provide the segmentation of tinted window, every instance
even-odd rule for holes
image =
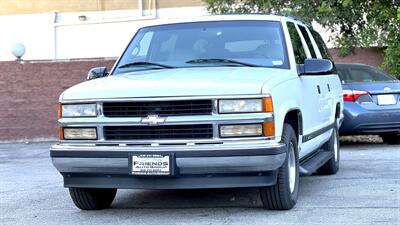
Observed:
[[[305,59],[307,58],[306,55],[304,48],[302,44],[300,36],[298,33],[294,23],[288,22],[287,25],[293,47],[293,49],[297,65],[298,64],[304,64]]]
[[[265,67],[283,68],[288,70],[289,66],[287,58],[287,53],[280,22],[266,21],[217,21],[215,22],[203,22],[172,24],[147,27],[140,29],[131,42],[121,59],[117,67],[129,63],[141,61],[147,61],[177,67],[216,66],[226,66],[226,64],[198,64],[186,63],[187,61],[195,59],[229,59],[233,60]],[[116,69],[115,73],[119,73],[126,72],[130,70],[142,70],[148,68],[148,65]]]
[[[316,55],[314,48],[308,33],[305,27],[301,26],[299,26],[299,28],[305,40],[310,51],[310,53],[312,57],[313,58],[317,58]]]
[[[310,30],[318,47],[320,52],[323,59],[332,59],[330,55],[329,51],[324,42],[322,38],[316,31],[312,30]]]
[[[355,65],[337,65],[338,74],[340,78],[343,83],[362,82],[373,82],[388,81],[392,81],[396,80],[395,78],[391,76],[376,68],[367,66]]]

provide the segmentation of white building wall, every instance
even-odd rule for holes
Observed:
[[[206,15],[208,11],[203,7],[183,7],[181,8],[170,8],[144,11],[136,10],[124,10],[93,12],[53,13],[14,15],[0,16],[0,61],[14,60],[15,58],[11,53],[12,46],[16,43],[23,43],[27,49],[23,59],[28,60],[44,60],[82,58],[87,58],[118,57],[121,53],[138,28],[147,24],[160,22],[167,19]],[[86,16],[86,21],[80,21],[78,17],[82,15]]]
[[[24,44],[26,47],[26,58],[33,59],[51,59],[54,45],[54,40],[52,35],[53,31],[52,29],[53,25],[52,20],[53,18],[51,14],[37,14],[33,15],[22,15],[0,16],[0,60],[9,60],[14,59],[11,53],[11,49],[14,44],[19,42]]]

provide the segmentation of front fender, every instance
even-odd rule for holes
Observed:
[[[302,92],[299,84],[297,79],[291,79],[278,85],[274,87],[269,91],[272,97],[274,108],[275,133],[276,139],[279,141],[281,138],[285,117],[287,113],[293,110],[298,110],[302,112],[300,105],[300,100],[302,97]],[[262,90],[266,93],[268,93],[268,90]]]

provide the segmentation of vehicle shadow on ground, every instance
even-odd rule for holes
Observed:
[[[255,209],[264,210],[258,188],[228,188],[226,189],[200,189],[178,190],[119,190],[116,198],[110,209],[190,209],[213,208],[232,208]],[[303,198],[308,198],[314,194],[306,190],[311,186],[315,190],[323,190],[324,188],[314,187],[319,184],[315,182],[312,177],[302,177],[300,180],[300,185],[299,202],[301,202]],[[330,180],[329,176],[317,176],[321,179]],[[322,180],[320,184],[325,183]]]
[[[213,208],[232,208],[255,209],[264,210],[258,188],[228,188],[226,189],[198,189],[176,190],[119,190],[116,198],[111,208],[114,209],[190,209]],[[319,182],[315,182],[314,177],[317,175],[312,175],[312,177],[301,177],[300,184],[299,202],[301,202],[303,198],[308,198],[314,194],[311,192],[307,191],[311,185],[313,190],[318,190],[323,191],[324,187],[314,186],[320,184],[324,186],[324,181]],[[331,176],[319,176],[318,180],[323,179],[329,180]]]
[[[262,207],[261,199],[257,188],[236,188],[232,189],[200,189],[178,190],[119,190],[117,197],[112,206],[112,208],[121,209],[172,209],[205,208],[258,208]]]

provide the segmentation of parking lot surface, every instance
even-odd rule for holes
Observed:
[[[338,175],[301,177],[299,200],[295,208],[289,211],[269,211],[262,209],[257,189],[228,189],[160,191],[140,190],[119,190],[111,209],[99,211],[82,211],[74,207],[67,190],[63,188],[62,177],[52,165],[48,150],[51,143],[22,144],[0,144],[0,224],[148,224],[308,224],[374,224],[378,225],[393,224],[400,224],[400,147],[382,144],[364,143],[352,143],[342,144],[341,153],[341,167]]]

